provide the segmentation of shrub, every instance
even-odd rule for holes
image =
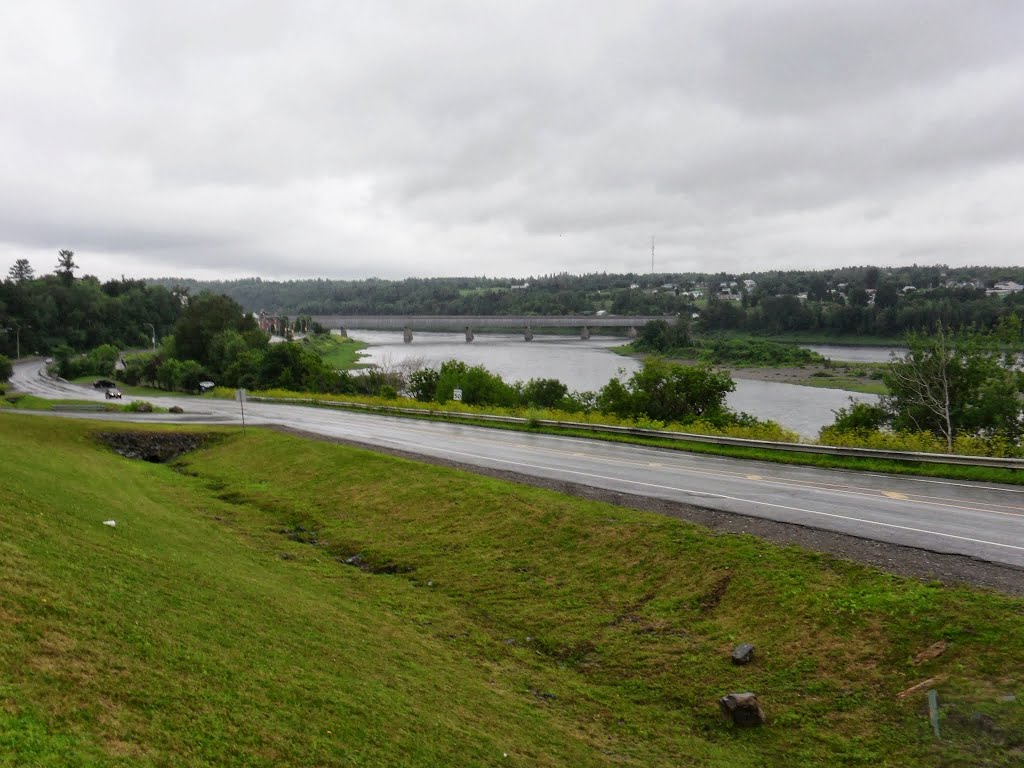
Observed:
[[[868,432],[878,430],[889,422],[889,415],[881,405],[864,402],[851,402],[850,406],[834,411],[836,418],[831,426],[824,428],[839,432]]]

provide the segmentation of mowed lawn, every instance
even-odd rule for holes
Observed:
[[[679,521],[354,449],[258,430],[217,432],[207,446],[167,466],[120,458],[94,437],[111,426],[0,413],[0,765],[590,766],[1019,765],[1024,758],[1024,600],[902,579],[829,557],[739,536],[717,535]],[[722,720],[716,702],[723,694],[748,690],[758,693],[769,720],[760,728],[740,730]],[[935,739],[927,718],[926,689],[938,690],[943,738]],[[758,646],[753,664],[734,667],[728,653],[740,641]],[[944,652],[915,664],[914,656],[942,641]],[[899,699],[897,693],[931,678],[921,691]]]

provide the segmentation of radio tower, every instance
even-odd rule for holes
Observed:
[[[654,271],[654,267],[655,245],[655,239],[652,235],[651,240],[651,274],[653,279]]]

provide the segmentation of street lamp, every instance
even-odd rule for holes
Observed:
[[[151,338],[153,350],[156,351],[155,325],[151,323],[143,323],[151,328]]]
[[[16,331],[16,358],[20,361],[20,326],[15,326],[14,328],[8,327],[6,329],[8,332],[12,330]]]

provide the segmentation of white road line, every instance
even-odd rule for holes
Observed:
[[[663,485],[611,476],[606,476],[569,469],[559,469],[558,472],[609,481],[622,482],[645,487],[717,498],[751,504],[877,526],[992,546],[1024,552],[1024,547],[978,539],[952,534],[843,515],[783,505],[721,494]],[[486,461],[496,462],[530,469],[551,471],[550,467],[451,450],[446,450],[445,453]]]

